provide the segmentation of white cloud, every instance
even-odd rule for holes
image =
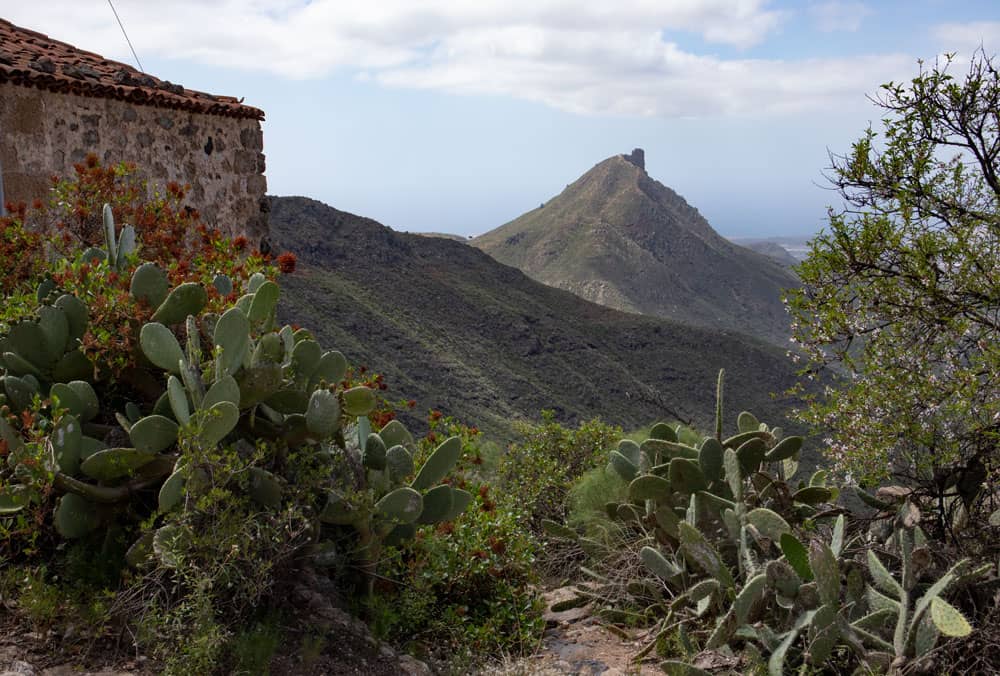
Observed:
[[[695,34],[707,43],[743,48],[763,42],[779,27],[785,15],[768,7],[768,0],[427,0],[370,0],[361,4],[335,0],[162,0],[116,0],[116,6],[141,58],[146,55],[273,73],[288,78],[320,78],[340,68],[388,86],[519,97],[578,113],[679,116],[788,112],[835,107],[847,100],[863,103],[862,94],[881,82],[910,71],[912,60],[899,55],[800,61],[728,59],[691,53],[670,40],[682,34]],[[112,58],[131,60],[114,18],[102,3],[62,0],[30,3],[0,0],[0,16]]]
[[[968,54],[982,46],[990,54],[996,53],[1000,48],[1000,21],[982,21],[980,22],[956,23],[941,24],[934,29],[934,35],[940,43],[941,51],[950,52],[956,52]]]
[[[811,6],[809,11],[818,29],[823,32],[835,32],[839,31],[856,32],[860,27],[865,18],[874,12],[862,2],[847,2],[838,0],[826,1]]]

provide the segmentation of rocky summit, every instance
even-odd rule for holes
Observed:
[[[782,289],[798,285],[794,275],[771,258],[723,239],[693,205],[646,173],[644,152],[638,148],[630,154],[613,156],[599,163],[551,200],[471,242],[502,263],[516,267],[540,282],[570,291],[593,302],[629,312],[659,316],[690,324],[748,334],[786,346],[790,327],[781,300]]]

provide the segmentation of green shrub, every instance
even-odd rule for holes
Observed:
[[[507,495],[526,512],[528,527],[536,534],[541,533],[541,523],[543,519],[562,521],[566,518],[566,497],[574,482],[587,471],[606,463],[606,451],[621,437],[621,430],[596,419],[583,423],[576,429],[568,428],[554,421],[554,414],[550,411],[543,411],[541,425],[521,425],[518,430],[523,437],[522,441],[512,444],[500,460],[496,472],[497,489]]]
[[[432,411],[428,437],[422,440],[416,458],[424,455],[442,433],[463,439],[463,452],[452,479],[475,495],[468,511],[459,520],[421,527],[412,540],[389,549],[373,617],[378,632],[393,642],[408,644],[417,652],[442,644],[471,662],[505,654],[524,654],[534,648],[542,628],[537,598],[530,586],[535,582],[536,543],[523,526],[523,514],[512,497],[490,487],[483,479],[485,463],[478,432]]]
[[[596,532],[598,526],[606,528],[614,522],[609,518],[605,507],[608,502],[622,502],[627,500],[628,484],[616,473],[603,466],[591,470],[582,475],[569,491],[568,500],[569,507],[566,521],[567,525],[580,530],[591,536]]]

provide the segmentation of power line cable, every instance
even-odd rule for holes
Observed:
[[[118,23],[130,49],[134,58],[135,58],[137,64],[140,72],[145,73],[144,69],[128,36],[124,26],[111,0],[108,0],[108,3],[111,8]]]

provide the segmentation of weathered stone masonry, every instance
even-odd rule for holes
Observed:
[[[232,234],[247,234],[254,242],[268,233],[265,168],[260,111],[228,97],[217,97],[166,83],[119,64],[0,20],[0,168],[3,197],[10,202],[44,200],[49,196],[51,175],[71,176],[74,164],[83,160],[89,152],[95,153],[103,163],[134,162],[153,190],[171,181],[191,185],[186,204],[199,210],[206,222]]]
[[[229,232],[244,232],[258,238],[267,233],[265,190],[266,186],[262,131],[258,120],[223,117],[148,106],[139,106],[123,101],[57,93],[5,83],[0,85],[0,164],[3,174],[3,190],[6,200],[31,202],[34,198],[45,198],[51,185],[50,175],[70,176],[75,163],[82,161],[88,152],[93,152],[106,164],[128,161],[135,162],[146,179],[161,187],[171,180],[192,186],[187,203],[201,212],[206,221]]]

